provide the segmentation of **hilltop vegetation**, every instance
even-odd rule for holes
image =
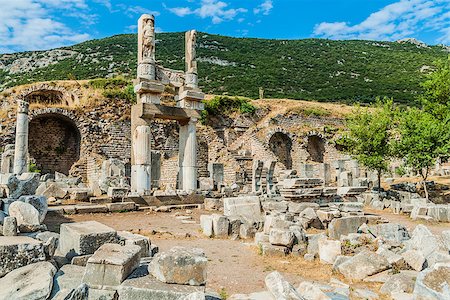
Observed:
[[[424,81],[424,75],[432,69],[435,60],[445,58],[448,54],[448,48],[437,46],[424,47],[408,43],[361,41],[335,41],[319,39],[291,40],[271,40],[244,38],[236,38],[200,33],[198,37],[198,48],[200,84],[205,92],[213,94],[239,95],[252,98],[258,98],[260,86],[264,89],[264,98],[287,98],[326,101],[359,102],[371,102],[378,96],[392,97],[398,102],[411,103],[421,91],[420,83]],[[136,67],[137,35],[118,35],[104,39],[88,41],[77,45],[49,51],[16,53],[0,55],[0,89],[32,82],[71,79],[84,79],[101,78],[122,75],[126,78],[134,78]],[[167,68],[184,69],[184,33],[162,33],[157,35],[157,60]]]

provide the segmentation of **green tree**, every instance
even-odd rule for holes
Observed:
[[[448,113],[443,120],[437,118],[432,114],[426,111],[415,108],[410,108],[399,114],[398,131],[398,138],[394,146],[396,156],[403,159],[405,166],[409,167],[414,171],[420,174],[423,180],[423,184],[427,200],[428,200],[428,194],[425,183],[429,174],[430,168],[434,166],[438,158],[443,158],[447,157],[450,149],[450,133],[449,129],[450,117]]]
[[[393,134],[392,130],[395,111],[392,100],[386,100],[384,101],[377,101],[377,104],[368,109],[357,107],[347,120],[347,125],[348,131],[347,135],[342,138],[346,151],[361,164],[370,170],[376,171],[378,178],[378,186],[380,186],[381,180],[381,176],[388,168],[389,161],[392,156],[392,143]]]
[[[446,59],[437,61],[435,64],[437,68],[436,70],[427,76],[427,80],[421,84],[424,90],[423,94],[418,97],[419,101],[422,103],[424,110],[431,113],[435,116],[441,119],[445,118],[448,110],[450,106],[450,56]]]

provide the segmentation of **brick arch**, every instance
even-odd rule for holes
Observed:
[[[44,173],[53,173],[56,171],[69,175],[71,167],[81,158],[81,146],[82,136],[80,130],[80,125],[73,114],[69,111],[58,108],[46,108],[44,109],[36,110],[29,114],[29,155],[35,161],[38,168]]]
[[[34,94],[41,93],[55,93],[60,95],[61,100],[61,104],[71,106],[79,104],[79,96],[75,93],[70,92],[65,88],[60,86],[47,83],[39,83],[30,86],[19,94],[17,98],[19,100],[23,100],[29,102],[30,96]]]
[[[281,128],[277,128],[270,131],[266,138],[266,144],[268,149],[275,155],[278,160],[278,162],[282,164],[286,169],[291,169],[293,165],[293,161],[292,156],[294,140],[293,136],[285,130]]]
[[[327,139],[320,133],[315,131],[311,131],[305,136],[304,140],[304,144],[307,151],[309,155],[309,160],[316,162],[323,163],[326,150]]]

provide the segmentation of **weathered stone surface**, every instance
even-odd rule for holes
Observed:
[[[297,288],[297,290],[302,297],[309,300],[330,300],[331,298],[327,295],[318,287],[311,282],[305,281],[304,280]]]
[[[324,233],[320,233],[318,234],[308,234],[306,235],[308,244],[307,251],[309,254],[313,254],[316,257],[318,257],[319,251],[319,247],[318,243],[319,239],[323,238],[327,238],[326,234]]]
[[[31,196],[27,195],[29,196],[22,196],[17,200],[19,201],[30,204],[31,205],[39,212],[39,221],[41,224],[44,220],[48,210],[47,199],[45,196],[34,196],[36,195]]]
[[[443,231],[441,235],[442,235],[442,238],[444,245],[448,251],[449,253],[450,251],[450,230],[445,230],[447,231]]]
[[[426,261],[421,251],[415,250],[408,250],[400,255],[402,256],[402,257],[407,265],[408,265],[414,270],[419,272],[423,270],[425,262]]]
[[[40,225],[39,216],[39,212],[30,204],[19,201],[14,201],[9,207],[9,215],[16,218],[18,226],[23,225],[21,224],[36,225]]]
[[[9,191],[8,197],[13,199],[17,199],[21,196],[26,195],[34,195],[39,184],[40,178],[40,173],[24,173],[19,176],[15,175],[10,176],[7,183],[7,187]]]
[[[335,260],[336,260],[337,256],[341,255],[341,241],[329,240],[322,238],[318,240],[319,256],[319,258],[322,263],[329,264],[334,264]]]
[[[384,223],[386,224],[381,224],[373,225],[369,226],[370,232],[376,236],[376,237],[380,237],[384,239],[385,240],[391,241],[402,242],[410,239],[410,237],[409,233],[407,229],[404,225],[392,223]]]
[[[18,230],[17,221],[15,217],[5,217],[3,221],[3,236],[17,236],[18,232]]]
[[[225,216],[245,216],[253,218],[261,218],[261,207],[260,200],[258,196],[239,196],[241,197],[225,198],[223,199],[224,213]]]
[[[385,270],[389,267],[388,261],[382,256],[370,251],[364,250],[341,264],[336,269],[347,278],[350,279],[362,280],[368,276],[378,273]]]
[[[223,204],[222,199],[212,198],[205,198],[204,202],[205,210],[212,211],[221,210],[219,209],[223,208]]]
[[[370,290],[366,289],[354,289],[352,292],[352,296],[356,299],[374,300],[379,299],[379,298],[378,294]]]
[[[115,230],[105,225],[95,221],[87,221],[85,222],[61,224],[60,231],[60,237],[58,250],[69,259],[78,255],[83,255],[92,254],[102,245],[108,243],[117,243],[118,241],[117,234]]]
[[[1,277],[15,269],[34,263],[40,262],[45,260],[46,258],[44,250],[44,246],[41,242],[36,240],[29,237],[21,236],[12,236],[8,237],[0,237],[0,256],[1,260],[0,269],[0,277]]]
[[[141,258],[149,256],[150,248],[151,243],[149,238],[145,236],[137,234],[134,234],[130,232],[126,231],[118,231],[117,233],[119,240],[122,245],[137,245],[141,247],[140,256]]]
[[[35,238],[38,240],[42,241],[44,243],[48,241],[51,237],[54,237],[58,242],[59,240],[60,234],[59,234],[55,232],[45,231],[37,234]]]
[[[264,291],[263,292],[259,292],[248,294],[235,294],[228,298],[226,299],[231,300],[276,300],[272,295],[270,292]]]
[[[273,245],[284,246],[290,248],[292,248],[294,241],[295,237],[293,233],[292,232],[288,230],[276,229],[271,229],[269,236],[269,242]]]
[[[76,205],[75,208],[77,213],[80,214],[100,213],[104,213],[108,212],[108,210],[107,206],[103,205]]]
[[[56,268],[49,262],[38,262],[13,270],[4,277],[0,279],[0,299],[10,299],[33,300],[43,300],[48,298],[52,289],[53,281],[53,277],[56,272]]]
[[[204,292],[204,286],[195,286],[171,284],[161,282],[152,276],[145,273],[144,267],[140,267],[132,274],[119,286],[118,290],[119,300],[136,300],[147,299],[170,300],[178,300],[191,294],[197,292]]]
[[[70,293],[63,299],[66,300],[88,300],[89,298],[89,288],[85,283],[81,284],[76,288],[70,291]],[[96,298],[90,297],[94,299]]]
[[[361,212],[363,209],[363,203],[355,202],[337,202],[333,203],[333,202],[329,204],[330,207],[334,207],[343,212]]]
[[[255,235],[255,244],[259,245],[261,243],[268,243],[269,241],[269,235],[268,235],[263,232],[257,232]]]
[[[68,185],[64,186],[59,183],[55,183],[50,183],[47,187],[42,193],[42,196],[46,196],[48,198],[53,197],[57,199],[62,199],[66,197],[68,192]]]
[[[232,239],[235,239],[239,238],[240,234],[240,229],[242,222],[239,216],[230,216],[229,219],[229,234]]]
[[[108,203],[106,204],[108,211],[113,212],[117,212],[132,211],[136,210],[136,203],[134,202],[118,202],[114,203]]]
[[[213,214],[212,217],[213,228],[214,236],[220,238],[226,238],[228,237],[229,229],[229,221],[227,217],[221,215]]]
[[[268,243],[262,242],[264,243],[260,243],[261,250],[263,255],[266,256],[285,256],[289,254],[289,248],[284,246],[279,246],[273,245],[267,242]]]
[[[403,259],[404,258],[400,255],[388,249],[386,248],[388,247],[379,247],[379,249],[375,252],[378,254],[384,257],[390,263],[388,264],[393,264],[401,262]]]
[[[315,210],[319,208],[319,206],[317,203],[301,202],[289,202],[288,204],[288,208],[289,212],[297,214],[299,214],[307,208],[312,208]]]
[[[419,300],[438,299],[450,299],[450,263],[438,263],[432,267],[424,270],[418,274],[415,284],[413,294],[415,299]]]
[[[32,224],[21,224],[17,227],[19,228],[19,232],[24,233],[32,233],[40,231],[45,231],[48,229],[46,225],[44,224],[38,224],[40,225]]]
[[[73,265],[85,267],[89,259],[92,255],[91,254],[89,255],[77,256],[73,257],[70,263]]]
[[[214,233],[213,230],[213,221],[212,216],[208,215],[201,215],[200,218],[200,223],[203,234],[207,236],[208,237],[212,237]]]
[[[153,276],[162,282],[197,286],[206,284],[206,272],[207,260],[206,256],[202,250],[197,248],[189,249],[182,247],[174,247],[168,251],[162,253],[158,253],[151,262],[148,269]]]
[[[412,293],[414,289],[415,281],[418,273],[413,271],[401,271],[400,273],[391,275],[388,279],[382,286],[380,290],[381,293],[389,295],[393,293],[403,292],[406,293]]]
[[[72,290],[77,288],[82,282],[82,278],[85,272],[85,268],[81,266],[72,265],[68,264],[70,265],[65,265],[60,268],[56,273],[53,279],[53,286],[51,294],[51,299],[55,298],[58,299],[64,299]]]
[[[122,246],[118,244],[112,244],[108,243],[102,245],[88,260],[83,278],[83,282],[94,288],[102,288],[105,286],[118,286],[139,266],[141,246],[135,245],[128,245]]]
[[[282,275],[276,271],[267,275],[265,279],[265,284],[268,291],[272,294],[275,299],[284,300],[302,300],[304,299],[290,283],[284,279]]]
[[[328,230],[328,234],[330,238],[338,240],[341,235],[347,235],[350,233],[356,233],[358,229],[362,224],[367,223],[367,217],[363,216],[351,216],[349,217],[345,217],[334,219],[329,223]]]
[[[441,244],[435,236],[429,230],[425,225],[419,224],[413,231],[411,235],[411,239],[407,241],[407,248],[411,250],[417,250],[421,251],[425,259],[434,252],[438,250]]]

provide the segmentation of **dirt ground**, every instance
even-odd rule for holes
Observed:
[[[264,279],[267,274],[275,270],[280,271],[295,286],[305,280],[327,283],[332,278],[336,278],[347,283],[350,283],[338,274],[333,274],[331,266],[322,264],[318,261],[306,262],[302,258],[289,256],[285,258],[269,257],[264,257],[258,254],[258,248],[252,245],[250,241],[241,241],[214,239],[210,239],[203,236],[200,231],[199,218],[200,214],[210,214],[210,212],[193,209],[191,214],[186,214],[186,210],[178,210],[170,213],[154,212],[135,212],[103,214],[67,215],[63,217],[50,217],[45,220],[50,230],[59,231],[59,224],[69,222],[77,222],[93,220],[103,223],[117,230],[125,230],[149,236],[152,243],[158,246],[161,252],[167,250],[174,246],[198,247],[204,250],[209,260],[207,289],[224,294],[247,293],[264,290]],[[418,223],[411,220],[406,216],[400,216],[384,212],[380,214],[391,221],[405,224],[409,229],[413,229]],[[380,284],[354,283],[351,287],[365,287],[377,292],[380,287]],[[435,233],[439,233],[448,228],[448,224],[426,225]],[[185,224],[175,217],[180,214],[190,216],[196,224]]]

